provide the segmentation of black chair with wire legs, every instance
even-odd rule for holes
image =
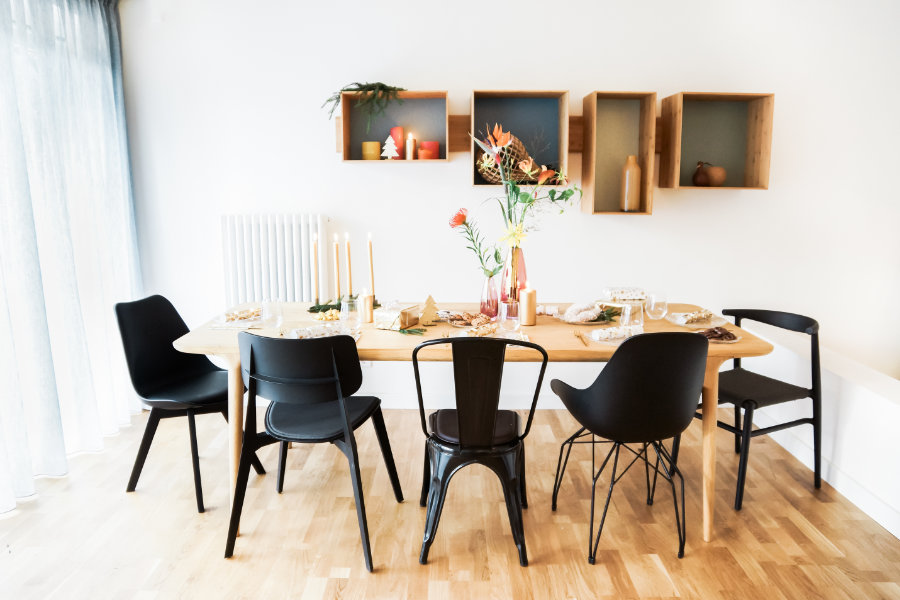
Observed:
[[[551,508],[556,511],[558,493],[573,444],[589,443],[592,450],[592,487],[588,563],[594,563],[614,486],[636,461],[643,461],[647,486],[647,505],[653,505],[657,476],[662,476],[671,486],[679,541],[678,558],[683,557],[686,535],[684,497],[684,479],[677,465],[681,434],[690,424],[702,390],[709,341],[697,334],[667,332],[636,335],[623,342],[592,385],[585,389],[576,389],[555,378],[550,386],[582,427],[561,445]],[[603,512],[595,540],[593,533],[597,482],[612,458],[612,472]],[[597,470],[594,449],[600,444],[611,444],[610,449]],[[628,463],[620,470],[620,455],[623,449],[629,453],[623,457]],[[677,475],[680,483],[680,503],[674,480]],[[662,441],[672,439],[671,449],[666,448]]]
[[[422,430],[426,437],[424,467],[420,506],[427,506],[425,531],[419,561],[426,565],[430,548],[435,538],[450,480],[455,473],[469,464],[481,464],[493,471],[500,480],[514,541],[518,551],[520,565],[528,566],[521,509],[527,508],[524,441],[529,432],[548,359],[546,351],[534,343],[495,338],[453,338],[430,340],[418,345],[412,355]],[[523,431],[520,417],[515,411],[498,409],[506,350],[511,346],[511,351],[529,349],[540,354],[542,360],[533,398]],[[419,352],[437,345],[449,345],[452,351],[456,408],[437,410],[426,417],[418,361]]]
[[[204,512],[195,420],[195,415],[220,413],[227,419],[228,381],[226,372],[217,367],[204,356],[178,352],[171,344],[190,330],[169,300],[157,294],[141,300],[116,304],[115,309],[131,381],[136,392],[151,410],[126,491],[134,492],[158,425],[161,419],[187,416],[188,421],[196,500],[198,512]],[[265,470],[254,453],[252,463],[257,473],[264,474]]]
[[[370,573],[373,568],[356,441],[353,431],[371,418],[397,503],[402,502],[403,497],[378,398],[369,396],[352,396],[362,385],[362,372],[355,342],[352,337],[346,335],[309,339],[266,338],[242,331],[238,336],[243,380],[248,390],[248,401],[241,454],[225,553],[225,558],[232,557],[247,486],[251,458],[256,449],[281,441],[278,490],[283,486],[284,456],[287,442],[304,443],[333,443],[348,459],[366,567]],[[265,417],[265,431],[257,432],[256,413],[257,395],[270,401]]]
[[[740,454],[734,505],[735,510],[741,510],[749,457],[750,442],[752,438],[800,425],[811,424],[813,428],[814,468],[814,485],[817,490],[821,487],[821,382],[818,337],[818,323],[812,318],[797,314],[777,311],[750,309],[725,309],[722,314],[735,317],[735,325],[740,326],[744,318],[788,330],[809,335],[811,346],[811,388],[806,388],[781,381],[744,369],[739,358],[734,359],[732,369],[719,373],[719,404],[732,404],[734,408],[734,425],[721,421],[717,422],[718,427],[734,434],[735,452]],[[808,398],[812,401],[812,416],[753,430],[753,414],[757,409]]]

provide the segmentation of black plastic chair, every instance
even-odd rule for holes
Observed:
[[[811,339],[811,388],[805,388],[742,369],[740,357],[733,360],[733,369],[719,373],[719,404],[734,404],[734,425],[719,421],[717,426],[734,434],[735,452],[740,454],[734,509],[741,510],[742,506],[751,438],[809,423],[813,426],[814,458],[814,487],[821,488],[821,384],[818,336],[818,323],[812,318],[797,314],[766,310],[744,309],[725,309],[722,314],[735,317],[735,325],[740,326],[743,319],[753,320],[780,328],[809,335]],[[806,398],[812,399],[812,417],[799,419],[755,430],[752,427],[754,410]],[[741,415],[743,409],[743,421]]]
[[[481,464],[492,470],[501,482],[512,532],[521,566],[528,566],[521,509],[527,508],[524,439],[529,432],[548,359],[546,351],[538,345],[528,342],[488,338],[452,338],[426,341],[415,348],[412,356],[422,428],[426,438],[423,481],[419,505],[427,507],[426,525],[419,562],[426,565],[430,547],[435,538],[450,479],[457,471],[470,464]],[[508,346],[530,348],[541,354],[542,361],[529,414],[523,432],[519,415],[514,411],[498,409],[505,353]],[[437,410],[426,418],[418,362],[418,353],[428,347],[448,344],[452,347],[456,408]]]
[[[115,308],[127,364],[134,389],[151,410],[126,491],[134,492],[160,419],[187,416],[189,428],[193,471],[198,512],[204,512],[196,435],[195,414],[221,413],[227,421],[228,382],[226,372],[218,368],[204,356],[177,352],[172,343],[190,330],[169,300],[157,294],[138,301],[115,304]],[[254,454],[253,466],[260,475],[266,472]]]
[[[614,486],[639,458],[644,464],[648,490],[647,504],[652,506],[658,474],[671,485],[679,540],[678,558],[683,557],[686,533],[684,505],[684,479],[677,465],[681,434],[690,424],[702,390],[709,341],[694,333],[666,332],[637,335],[623,342],[592,385],[585,389],[576,389],[555,378],[550,385],[582,428],[561,445],[551,509],[556,510],[558,494],[573,443],[590,443],[592,448],[592,469],[595,465],[593,451],[597,444],[610,443],[611,448],[593,477],[592,488],[588,562],[593,565]],[[611,457],[613,462],[609,488],[596,539],[593,538],[596,484]],[[634,455],[623,470],[619,471],[619,456],[623,448]],[[674,482],[675,475],[680,479],[680,505]],[[671,451],[664,446],[663,440],[673,439]],[[650,464],[649,448],[653,449],[655,456],[654,464]],[[639,445],[639,450],[631,449],[627,444]],[[649,475],[651,468],[654,474],[652,484]],[[595,441],[593,435],[606,439]]]
[[[352,337],[346,335],[312,339],[293,339],[267,338],[243,332],[238,335],[244,384],[248,389],[248,401],[240,462],[226,546],[225,558],[232,556],[248,480],[251,457],[257,449],[278,442],[315,443],[332,443],[345,454],[349,463],[360,531],[367,570],[372,571],[372,561],[356,443],[353,431],[371,418],[397,501],[402,503],[403,497],[378,398],[369,396],[352,396],[362,385],[362,373],[356,346]],[[257,432],[256,403],[257,395],[271,402],[265,415],[265,432]]]

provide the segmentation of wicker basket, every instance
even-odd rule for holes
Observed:
[[[537,181],[518,167],[519,161],[528,160],[529,156],[523,143],[517,137],[512,136],[510,144],[501,149],[499,155],[506,169],[508,178],[517,183]],[[484,180],[492,184],[498,184],[502,182],[499,166],[492,160],[485,160],[483,151],[479,151],[476,157],[477,170]]]

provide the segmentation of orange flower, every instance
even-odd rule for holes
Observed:
[[[467,209],[462,208],[448,221],[452,229],[465,224],[467,219]]]
[[[530,156],[527,160],[520,161],[518,165],[519,169],[525,173],[530,176],[537,170],[533,160]]]
[[[538,177],[538,185],[540,185],[554,177],[556,171],[544,169],[541,172]]]
[[[492,134],[488,135],[487,138],[489,142],[494,149],[502,148],[510,144],[512,136],[510,132],[503,132],[502,127],[496,123]]]

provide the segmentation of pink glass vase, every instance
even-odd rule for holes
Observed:
[[[492,318],[496,318],[498,311],[498,299],[497,278],[493,276],[485,277],[484,284],[482,290],[480,305],[480,312]]]
[[[508,300],[519,300],[519,291],[525,288],[527,277],[523,251],[518,245],[510,248],[506,259],[501,281],[500,292],[500,301],[504,302]]]

